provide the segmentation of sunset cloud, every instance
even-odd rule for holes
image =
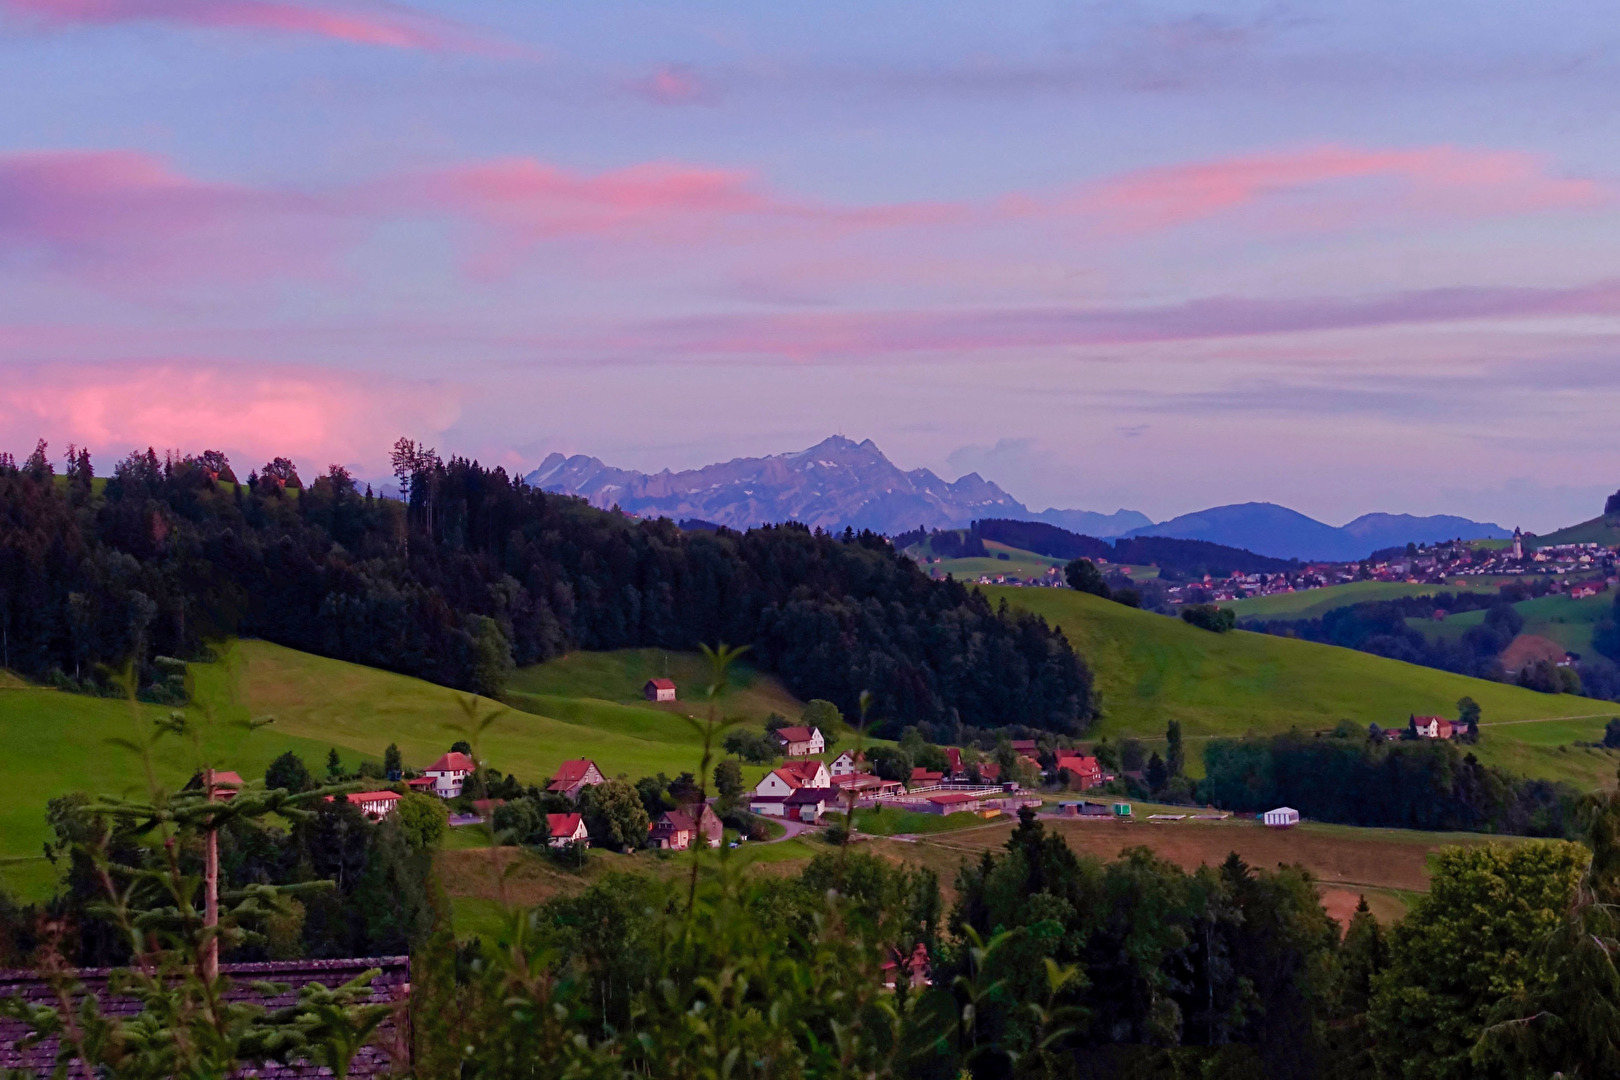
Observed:
[[[441,385],[293,365],[261,366],[196,359],[135,363],[93,363],[8,368],[0,394],[0,447],[16,452],[43,436],[59,449],[69,441],[90,447],[101,459],[148,447],[194,452],[209,448],[227,451],[243,474],[275,456],[288,456],[312,474],[332,462],[360,464],[383,472],[390,444],[403,432],[432,435],[447,428],[461,412],[457,390]],[[100,460],[97,471],[110,469],[111,460]]]
[[[644,78],[631,81],[628,88],[647,100],[659,105],[683,105],[704,103],[713,99],[710,87],[691,70],[681,65],[665,65]]]
[[[200,181],[177,172],[160,158],[128,151],[0,153],[0,262],[76,271],[103,282],[204,275],[239,280],[316,267],[323,247],[319,230],[296,238],[285,231],[289,221],[326,213],[319,200],[299,194],[245,186]]]
[[[46,28],[108,25],[137,22],[153,22],[201,28],[312,37],[374,47],[435,51],[467,49],[476,45],[472,37],[433,17],[395,5],[305,4],[276,0],[0,0],[0,10]]]
[[[1444,146],[1386,150],[1338,146],[1319,146],[1133,171],[1087,186],[1071,198],[1052,202],[1014,196],[1005,205],[1014,213],[1041,216],[1055,212],[1073,212],[1129,232],[1181,226],[1260,206],[1282,224],[1302,227],[1341,225],[1346,219],[1367,214],[1418,211],[1449,217],[1535,212],[1602,205],[1612,195],[1594,181],[1553,176],[1539,157],[1514,151],[1481,150]]]

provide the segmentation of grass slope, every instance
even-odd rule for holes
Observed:
[[[526,781],[542,781],[565,759],[590,756],[611,777],[697,770],[702,738],[683,718],[665,707],[568,696],[567,692],[616,693],[626,678],[638,693],[641,667],[655,661],[651,653],[579,655],[520,673],[520,684],[559,693],[514,696],[513,708],[416,679],[308,654],[260,641],[240,642],[237,704],[226,709],[204,745],[215,764],[258,778],[275,756],[293,749],[318,773],[332,747],[351,768],[364,758],[380,762],[385,746],[397,742],[408,766],[422,769],[459,737],[474,740],[490,765]],[[112,739],[138,739],[169,709],[90,697],[34,688],[0,690],[0,754],[13,763],[6,800],[0,806],[0,880],[30,897],[48,891],[52,875],[39,856],[48,833],[43,816],[49,799],[75,790],[122,793],[144,790],[139,758],[108,743]],[[803,707],[768,677],[742,669],[736,696],[724,699],[724,712],[751,718],[776,710],[795,717]],[[189,778],[197,762],[190,746],[170,740],[156,758],[160,779],[172,786]],[[212,664],[196,668],[203,694],[224,700],[225,672]],[[501,716],[479,737],[469,733],[465,702],[473,703],[480,718],[498,710]],[[672,672],[692,677],[699,658],[671,654]],[[276,721],[250,734],[241,722],[251,717]],[[744,774],[752,778],[765,770],[753,765]]]
[[[1398,727],[1413,713],[1455,716],[1457,699],[1467,695],[1479,702],[1489,727],[1476,750],[1481,759],[1532,776],[1571,780],[1589,788],[1612,782],[1620,757],[1611,751],[1574,749],[1565,744],[1574,739],[1598,741],[1606,720],[1620,709],[1615,703],[1562,695],[1554,696],[1399,662],[1347,649],[1241,631],[1217,635],[1174,620],[1068,590],[986,588],[991,599],[1032,611],[1061,627],[1092,668],[1101,697],[1102,717],[1094,730],[1099,734],[1162,737],[1167,720],[1179,719],[1187,736],[1202,737],[1331,728],[1341,720]],[[1577,717],[1550,724],[1502,722]]]
[[[1547,638],[1567,650],[1582,653],[1590,652],[1594,624],[1614,611],[1614,594],[1610,592],[1577,600],[1565,595],[1550,595],[1517,603],[1513,607],[1526,619],[1522,634]],[[1439,622],[1429,619],[1408,619],[1407,624],[1432,639],[1459,640],[1470,628],[1484,624],[1486,611],[1473,611],[1451,616]]]
[[[1595,542],[1610,546],[1620,545],[1620,516],[1601,516],[1542,536],[1530,538],[1528,547],[1535,548],[1565,544]]]
[[[1494,592],[1499,584],[1495,579],[1456,579],[1467,583],[1459,586],[1455,580],[1444,586],[1375,581],[1355,582],[1296,592],[1253,597],[1223,603],[1219,606],[1231,609],[1239,619],[1264,619],[1273,620],[1318,618],[1329,611],[1355,604],[1417,596],[1433,595],[1438,592]]]
[[[706,716],[705,689],[710,678],[707,663],[701,655],[652,649],[629,649],[606,652],[577,652],[518,671],[509,682],[507,697],[517,704],[531,698],[553,703],[561,699],[586,699],[629,706],[641,713]],[[796,720],[805,706],[775,680],[740,662],[729,672],[730,687],[723,704],[724,715],[762,723],[773,712]],[[667,677],[677,683],[679,700],[674,703],[647,703],[641,691],[648,678]]]

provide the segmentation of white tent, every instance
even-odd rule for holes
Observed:
[[[1282,807],[1265,812],[1263,816],[1263,823],[1269,827],[1287,827],[1295,825],[1299,822],[1300,816],[1297,810],[1287,807]]]

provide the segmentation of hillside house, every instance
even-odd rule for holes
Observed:
[[[911,788],[934,786],[943,782],[945,774],[920,767],[913,767],[907,786]]]
[[[836,757],[829,767],[830,774],[834,777],[847,776],[868,771],[866,758],[864,754],[851,750],[846,750]]]
[[[464,753],[453,751],[442,756],[431,766],[424,771],[424,776],[432,780],[432,793],[443,799],[459,798],[465,781],[476,769],[476,764],[471,757]]]
[[[802,786],[817,787],[826,787],[831,785],[831,772],[824,763],[812,760],[785,762],[779,769],[796,777]]]
[[[1068,787],[1077,790],[1086,790],[1103,785],[1103,772],[1097,758],[1093,756],[1062,755],[1058,759],[1055,770],[1058,779]]]
[[[836,808],[838,792],[830,788],[801,787],[784,800],[784,816],[811,823],[818,821],[830,806]]]
[[[607,783],[607,778],[590,758],[581,758],[576,761],[566,761],[559,765],[546,790],[565,796],[571,801],[578,801],[580,792],[589,787]]]
[[[547,814],[549,846],[555,848],[562,848],[575,843],[589,845],[589,835],[580,813],[563,813],[561,814]]]
[[[789,757],[811,756],[824,752],[825,748],[824,735],[818,729],[801,726],[791,726],[778,729],[773,736],[785,755]]]
[[[380,819],[388,816],[395,811],[402,797],[398,792],[387,790],[347,793],[346,798],[349,803],[358,807],[363,814],[374,819]]]
[[[943,750],[949,764],[945,774],[952,780],[965,779],[966,771],[963,762],[962,753],[959,748],[948,747]]]
[[[649,827],[649,843],[655,847],[667,850],[683,851],[690,848],[697,833],[697,826],[686,814],[679,810],[663,812]]]
[[[1288,806],[1266,811],[1263,815],[1263,825],[1274,828],[1287,828],[1298,824],[1300,819],[1298,811]]]
[[[1450,739],[1453,735],[1454,726],[1451,721],[1435,716],[1414,717],[1411,721],[1411,726],[1417,737],[1431,739]]]
[[[677,700],[677,688],[674,682],[666,678],[652,678],[647,681],[643,688],[643,694],[646,700],[656,702],[672,702]]]
[[[213,786],[212,795],[215,800],[228,801],[233,798],[244,786],[244,781],[237,772],[216,770],[213,775]]]
[[[724,837],[724,825],[708,803],[694,803],[678,808],[695,825],[696,833],[693,838],[694,843],[705,840],[710,848],[718,848],[722,845]]]

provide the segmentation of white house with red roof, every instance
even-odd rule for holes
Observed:
[[[377,790],[362,792],[350,793],[345,796],[349,803],[358,807],[364,815],[377,819],[387,817],[395,811],[402,797],[399,793],[389,790]]]
[[[818,761],[788,762],[765,776],[757,785],[749,806],[753,813],[781,816],[786,812],[785,803],[797,792],[803,789],[829,790],[833,787],[830,773],[825,764]]]
[[[649,826],[649,843],[655,847],[668,850],[687,850],[692,844],[697,833],[696,823],[680,810],[664,812],[658,819]]]
[[[564,813],[560,814],[546,814],[549,838],[548,843],[550,847],[561,848],[576,843],[589,844],[589,835],[580,813]]]
[[[604,784],[606,779],[591,759],[578,759],[563,762],[548,787],[549,791],[562,794],[571,800],[577,800],[581,792],[586,787]]]
[[[825,751],[825,739],[819,729],[802,726],[780,727],[773,736],[787,757],[795,757],[815,755]]]
[[[846,750],[836,757],[830,765],[829,770],[832,777],[839,777],[853,775],[868,771],[866,758],[864,754],[851,750]]]
[[[1440,717],[1432,716],[1414,717],[1411,723],[1416,735],[1421,738],[1434,739],[1450,739],[1453,734],[1453,725],[1451,721]]]
[[[785,762],[779,769],[797,777],[802,786],[816,787],[821,788],[831,786],[831,771],[825,763],[813,760]]]
[[[442,756],[431,766],[424,770],[423,775],[433,780],[432,792],[444,800],[459,797],[466,779],[476,770],[476,764],[470,756],[462,752],[452,751]]]
[[[660,702],[672,702],[677,700],[677,688],[674,682],[666,678],[652,678],[647,681],[643,688],[644,697],[649,701]]]

